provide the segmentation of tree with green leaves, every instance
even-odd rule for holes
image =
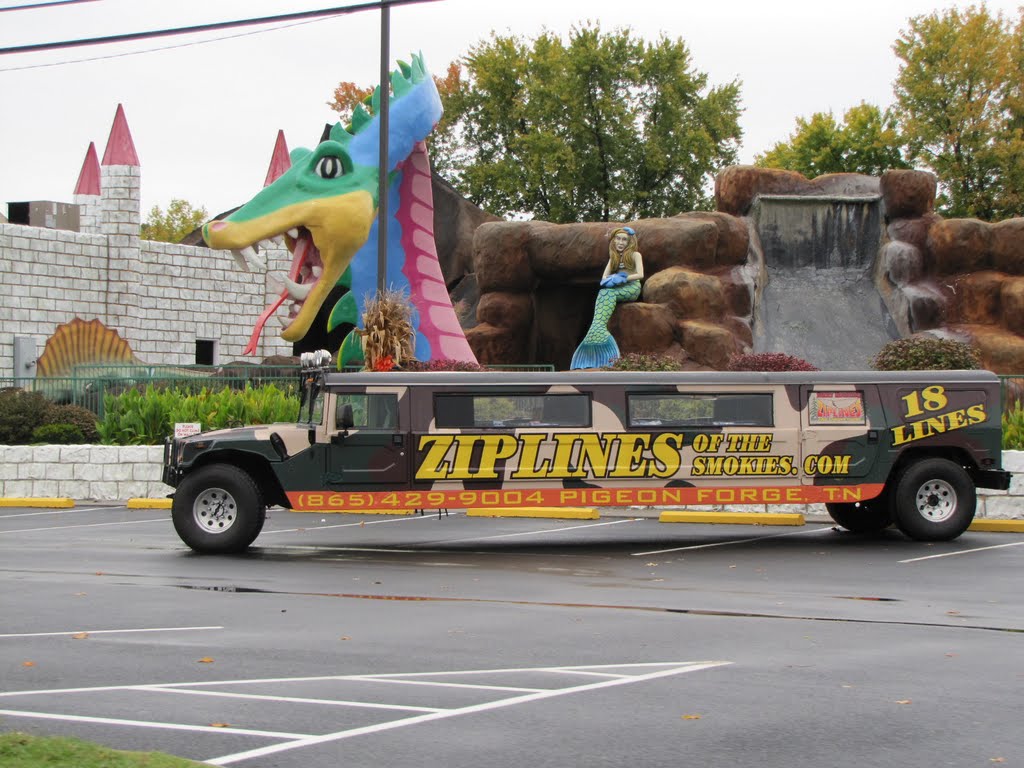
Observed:
[[[900,135],[894,114],[888,110],[882,112],[878,106],[862,102],[846,111],[842,122],[837,123],[831,112],[813,114],[809,119],[797,118],[797,130],[784,142],[778,142],[767,152],[755,157],[755,164],[764,167],[779,168],[796,171],[809,178],[831,173],[856,173],[879,175],[888,169],[909,167],[902,156]]]
[[[713,205],[708,191],[717,172],[736,161],[739,139],[740,86],[736,81],[710,88],[707,75],[694,69],[689,50],[680,38],[645,42],[625,28],[607,34],[594,24],[572,29],[566,40],[548,31],[532,39],[494,35],[472,48],[464,60],[464,71],[454,64],[439,83],[446,115],[429,141],[435,167],[464,195],[483,208],[507,216],[529,216],[552,222],[606,221],[668,216]],[[362,93],[357,87],[341,88],[345,108]]]
[[[911,159],[932,169],[940,180],[939,208],[944,215],[991,220],[1024,213],[1024,101],[1021,82],[1024,77],[1024,14],[1015,26],[1000,14],[993,15],[982,5],[913,17],[893,47],[901,63],[895,86],[896,106]]]
[[[165,212],[158,206],[152,207],[145,222],[141,225],[141,238],[146,240],[178,243],[208,219],[208,214],[205,207],[194,208],[190,203],[182,199],[172,199]]]
[[[442,158],[454,174],[454,184],[479,206],[504,215],[524,214],[551,222],[605,221],[667,216],[712,206],[708,191],[716,172],[735,162],[741,131],[738,124],[740,91],[737,81],[709,89],[707,75],[694,69],[689,51],[682,39],[644,42],[626,28],[605,34],[598,25],[573,28],[566,42],[548,31],[531,41],[496,35],[472,48],[465,60],[469,78],[456,105],[460,135],[469,152],[462,158]]]

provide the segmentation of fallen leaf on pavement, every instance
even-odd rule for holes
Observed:
[[[213,722],[215,723],[210,723],[210,727],[221,728],[226,728],[231,727],[229,723]]]
[[[31,661],[26,661],[21,665],[24,667],[32,667],[36,666],[35,662]]]
[[[905,700],[897,700],[895,703],[903,705],[911,704],[913,700],[907,699],[903,699]]]
[[[199,663],[213,663],[214,659],[210,657],[203,657],[196,662]]]
[[[80,640],[89,638],[88,632],[80,632],[72,635],[72,639]]]
[[[686,714],[681,716],[681,719],[686,720],[697,720],[701,719],[701,715],[697,714]]]

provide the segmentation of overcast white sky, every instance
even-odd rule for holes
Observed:
[[[70,201],[90,140],[101,157],[118,102],[123,104],[142,167],[143,213],[178,196],[207,208],[211,216],[245,201],[261,188],[278,129],[283,129],[290,149],[316,144],[325,123],[338,119],[325,104],[341,79],[371,86],[378,81],[380,11],[368,11],[254,34],[256,28],[0,57],[0,203],[36,200]],[[682,38],[690,48],[695,68],[708,74],[711,84],[741,81],[744,138],[739,159],[745,163],[794,131],[795,118],[831,109],[837,118],[860,100],[888,106],[898,65],[891,46],[912,16],[969,4],[955,0],[864,0],[837,4],[820,0],[726,0],[694,3],[665,0],[513,0],[443,0],[391,9],[391,60],[422,50],[431,69],[439,73],[493,31],[533,37],[544,28],[561,35],[590,18],[607,30],[628,26],[645,39]],[[0,47],[5,47],[255,17],[353,4],[355,0],[97,0],[77,5],[0,13]],[[987,7],[1016,19],[1021,0],[989,0]],[[0,0],[1,9],[42,0]],[[197,41],[243,35],[201,44]]]

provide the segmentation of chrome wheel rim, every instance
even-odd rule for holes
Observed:
[[[237,518],[237,505],[235,500],[229,492],[220,488],[210,488],[203,491],[196,499],[193,505],[193,517],[197,526],[206,533],[217,534],[224,533],[232,527]]]
[[[957,495],[955,489],[945,480],[933,479],[922,484],[917,491],[915,502],[917,510],[922,517],[929,522],[938,523],[946,521],[954,515],[957,509]]]

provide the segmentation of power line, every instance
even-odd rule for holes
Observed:
[[[0,55],[34,52],[120,42],[194,33],[246,26],[252,26],[282,21],[292,21],[319,17],[343,15],[362,11],[427,2],[434,2],[438,0],[379,0],[360,4],[271,16],[169,29],[157,30],[67,41],[0,48]]]
[[[327,19],[311,19],[290,24],[286,24],[255,30],[194,41],[146,49],[85,58],[12,67],[0,68],[0,73],[20,71],[100,61],[196,46],[278,31],[304,25],[323,22]]]
[[[42,2],[31,4],[16,6],[0,7],[0,12],[28,10],[58,6],[71,5],[89,2],[95,2],[98,0],[51,0],[48,2]]]

